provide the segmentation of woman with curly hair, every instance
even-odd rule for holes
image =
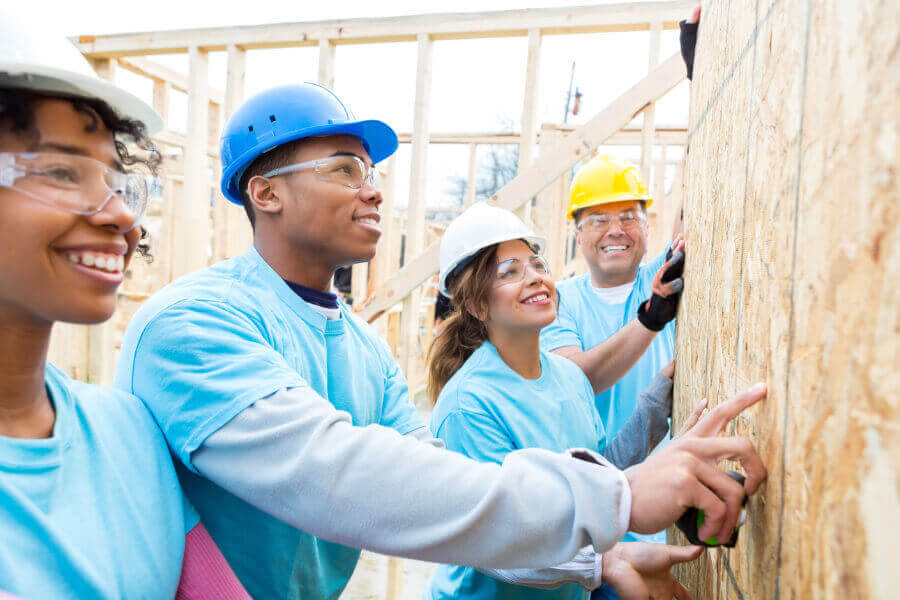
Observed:
[[[115,311],[117,290],[143,235],[139,223],[147,207],[160,155],[146,132],[162,123],[152,109],[137,98],[96,77],[83,57],[65,40],[33,36],[24,25],[4,16],[0,21],[0,240],[0,433],[0,590],[28,598],[248,598],[182,493],[162,434],[140,400],[117,390],[74,381],[46,360],[54,322],[93,324],[108,320]]]

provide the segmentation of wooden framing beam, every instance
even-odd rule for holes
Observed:
[[[555,145],[536,163],[528,170],[518,175],[492,197],[491,203],[510,210],[516,209],[559,177],[628,123],[650,102],[656,101],[685,79],[685,68],[681,55],[676,53],[609,105],[597,115]],[[361,314],[367,320],[372,320],[407,296],[437,271],[439,243],[435,242],[427,247],[419,256],[407,261],[397,274],[385,283],[378,296]]]
[[[518,161],[518,171],[521,172],[532,165],[535,159],[538,140],[538,117],[541,39],[541,33],[539,29],[531,29],[528,33],[528,48],[522,119]]]
[[[522,142],[520,134],[513,132],[482,132],[444,133],[437,132],[429,134],[429,144],[467,144],[490,145],[518,145]],[[671,146],[682,146],[687,144],[687,130],[683,127],[658,126],[655,131],[655,139],[657,144]],[[605,141],[604,145],[638,146],[643,144],[642,129],[630,128],[617,132]],[[412,134],[407,133],[398,133],[399,143],[411,143]],[[541,130],[537,136],[538,145],[544,143],[547,132]],[[560,128],[559,131],[565,134],[575,130],[572,128]]]
[[[318,42],[319,53],[318,62],[318,83],[330,89],[334,89],[334,78],[335,46],[329,39],[320,39]]]
[[[640,169],[645,181],[650,181],[650,168],[654,143],[655,123],[655,103],[650,103],[644,111],[642,133],[642,147]],[[662,24],[658,21],[651,24],[649,39],[648,66],[648,73],[658,65],[659,59]]]
[[[207,176],[208,164],[207,147],[209,97],[207,52],[194,46],[190,51],[190,67],[188,99],[188,129],[184,150],[184,179],[181,208],[182,214],[174,223],[173,279],[203,267],[207,265],[207,247],[210,235],[209,186]]]
[[[418,256],[424,246],[425,236],[425,218],[428,136],[432,77],[433,40],[426,34],[419,34],[417,38],[418,49],[411,167],[407,230],[405,253],[405,262],[409,262],[410,258]],[[402,349],[400,363],[404,368],[412,390],[415,384],[411,379],[415,373],[415,363],[417,356],[420,294],[413,292],[404,299],[401,326]]]
[[[477,168],[478,164],[477,159],[477,143],[469,143],[469,157],[466,184],[465,206],[470,206],[475,202],[477,190]]]
[[[688,0],[630,3],[550,8],[538,8],[492,12],[431,14],[382,18],[370,18],[230,27],[206,28],[105,35],[77,35],[73,40],[82,52],[93,57],[104,57],[187,52],[190,47],[199,47],[208,51],[223,50],[231,43],[248,49],[307,46],[316,46],[323,38],[339,44],[415,41],[420,33],[428,33],[433,40],[525,36],[530,29],[540,28],[544,35],[648,30],[653,21],[661,22],[666,29],[676,29],[678,21],[691,9],[693,2]]]
[[[189,77],[152,60],[138,56],[132,57],[123,57],[119,59],[119,67],[153,80],[171,83],[171,88],[185,93],[189,93]],[[220,105],[224,103],[224,95],[222,91],[208,86],[209,102]]]
[[[240,47],[232,44],[227,47],[227,63],[225,99],[225,118],[228,119],[241,104],[244,96],[246,63],[246,51]],[[253,236],[251,226],[243,208],[232,203],[221,196],[217,200],[225,204],[226,238],[226,247],[225,252],[228,257],[234,256],[247,250],[252,243]]]

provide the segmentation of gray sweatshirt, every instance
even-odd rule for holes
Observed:
[[[595,465],[537,448],[512,453],[502,466],[476,462],[445,450],[424,426],[404,437],[383,426],[353,427],[348,416],[308,388],[289,388],[257,401],[208,438],[192,456],[192,462],[204,477],[266,512],[315,536],[348,545],[416,559],[484,568],[543,567],[536,570],[489,571],[492,576],[525,585],[552,587],[575,581],[587,588],[599,586],[599,557],[593,554],[609,548],[625,533],[630,517],[630,493],[624,476],[613,464],[624,468],[641,460],[666,433],[671,382],[661,374],[641,397],[634,415],[605,451],[610,463],[592,453]],[[334,470],[341,470],[340,483],[327,496],[309,493],[308,481],[334,480]],[[352,510],[355,518],[347,519],[347,510]]]

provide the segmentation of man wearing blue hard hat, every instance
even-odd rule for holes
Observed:
[[[385,343],[330,292],[336,268],[373,258],[379,233],[381,195],[374,182],[374,163],[392,155],[398,144],[395,132],[381,121],[356,121],[335,94],[314,83],[273,88],[248,100],[228,121],[221,141],[222,191],[230,201],[244,205],[254,229],[254,244],[245,254],[181,278],[149,299],[134,316],[123,339],[115,384],[142,398],[159,423],[176,458],[186,492],[243,584],[254,598],[330,599],[339,597],[358,561],[359,547],[423,560],[488,568],[540,567],[565,562],[586,544],[604,552],[629,529],[652,532],[672,524],[702,485],[690,464],[709,464],[677,448],[624,473],[598,456],[577,457],[534,449],[512,452],[503,465],[479,463],[439,448],[409,401],[406,381]],[[762,467],[753,450],[736,454]]]

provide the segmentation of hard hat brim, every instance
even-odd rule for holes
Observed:
[[[442,294],[451,299],[452,295],[447,288],[447,282],[473,260],[484,249],[494,245],[509,241],[522,239],[532,247],[537,254],[542,254],[547,244],[547,238],[537,235],[514,236],[506,235],[499,235],[484,241],[481,244],[465,254],[459,257],[443,269],[439,276],[439,289]]]
[[[109,105],[119,116],[142,122],[149,136],[163,129],[163,119],[151,106],[136,96],[107,81],[66,70],[43,66],[29,65],[8,61],[0,61],[0,86],[31,90],[40,93],[89,99],[98,99]]]
[[[399,146],[399,142],[396,132],[387,124],[378,120],[360,120],[305,128],[281,135],[272,141],[271,145],[250,148],[245,154],[234,161],[222,178],[222,194],[231,202],[238,205],[244,205],[238,187],[238,181],[247,167],[261,155],[279,146],[302,139],[338,135],[350,135],[360,139],[368,152],[374,165],[393,155]]]

